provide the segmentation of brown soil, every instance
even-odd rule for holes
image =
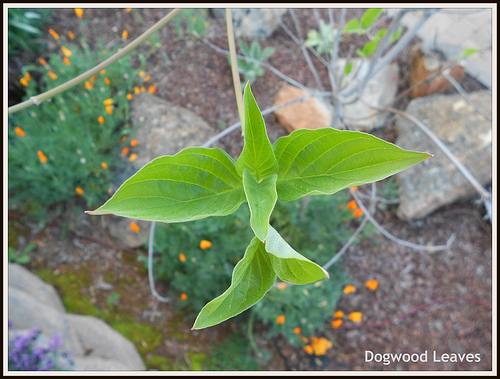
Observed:
[[[403,222],[396,217],[394,206],[380,207],[376,214],[377,220],[390,232],[402,239],[422,244],[443,244],[453,234],[457,237],[450,250],[431,253],[406,248],[376,233],[346,253],[343,263],[357,288],[355,293],[343,297],[336,308],[345,312],[361,311],[364,319],[359,325],[346,320],[339,329],[331,328],[332,317],[325,319],[324,336],[334,343],[326,355],[318,357],[309,356],[303,349],[291,346],[282,338],[265,339],[265,327],[257,324],[255,332],[259,347],[270,352],[272,357],[262,369],[271,370],[492,370],[492,234],[490,224],[482,220],[483,211],[469,201],[464,201],[440,210],[419,222]],[[120,277],[130,276],[136,279],[128,290],[126,310],[135,314],[138,322],[150,322],[164,326],[165,336],[171,335],[170,324],[185,338],[167,337],[155,354],[167,356],[182,367],[189,367],[186,355],[187,350],[209,353],[209,347],[237,329],[231,321],[203,331],[190,331],[193,319],[179,316],[174,303],[153,303],[144,269],[134,260],[139,251],[117,247],[97,218],[67,213],[41,229],[14,216],[9,220],[9,229],[17,229],[23,243],[36,241],[38,245],[29,268],[63,269],[65,265],[79,266],[86,262],[92,264],[94,285],[85,289],[99,306],[105,302],[106,292],[95,287],[100,277],[110,270]],[[221,125],[229,126],[238,120],[228,58],[216,52],[199,40],[186,36],[177,39],[173,25],[168,25],[158,32],[162,46],[148,62],[147,70],[158,89],[157,95],[193,110],[217,130]],[[130,41],[167,13],[167,9],[144,9],[128,13],[123,9],[87,9],[84,18],[89,25],[83,29],[90,44],[101,38],[106,42],[119,38],[123,29],[128,29]],[[277,49],[269,62],[287,75],[310,87],[315,87],[314,79],[298,48],[281,28],[262,44]],[[262,110],[272,106],[274,96],[284,81],[267,70],[265,76],[258,78],[251,88]],[[428,362],[385,364],[365,361],[366,350],[376,353],[428,353]],[[72,9],[56,9],[53,14],[54,23],[51,27],[61,34],[71,30],[77,34],[79,22]],[[225,26],[210,17],[208,36],[215,45],[226,49]],[[434,352],[439,358],[443,354],[480,354],[480,362],[433,362]],[[220,142],[233,157],[241,151],[242,144],[239,132],[234,132]],[[402,74],[400,92],[408,87],[408,73],[409,47],[397,58]],[[287,133],[270,114],[265,120],[272,141]],[[297,11],[304,31],[316,26],[312,11],[305,9]],[[377,135],[393,141],[397,132],[390,121]],[[352,36],[341,44],[341,55],[345,54],[350,44],[362,45],[365,41]],[[482,89],[481,85],[468,76],[463,84],[467,91]],[[367,279],[377,279],[380,287],[373,292],[363,287]],[[397,105],[404,108],[410,99],[402,97]],[[362,14],[360,9],[348,12],[348,18]],[[157,290],[166,294],[167,288],[160,283]],[[293,26],[288,14],[285,19],[286,25]],[[321,70],[319,75],[326,80],[326,70]],[[169,59],[166,63],[163,59],[164,53]]]

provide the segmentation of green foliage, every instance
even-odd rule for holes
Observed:
[[[479,50],[475,48],[469,48],[465,47],[462,52],[460,56],[460,59],[464,59],[472,55],[476,54]]]
[[[236,163],[223,150],[198,147],[185,149],[173,156],[160,157],[147,164],[120,187],[108,202],[90,214],[114,214],[133,218],[169,222],[180,222],[231,214],[244,200],[243,191],[252,213],[250,222],[256,235],[250,242],[243,257],[234,268],[230,287],[221,295],[204,306],[196,320],[194,328],[199,329],[214,325],[237,315],[259,301],[272,286],[277,275],[280,279],[293,283],[307,283],[328,276],[323,271],[288,245],[272,227],[262,227],[273,211],[277,196],[279,200],[290,201],[309,195],[332,194],[345,188],[383,179],[428,158],[429,154],[407,151],[368,134],[327,128],[314,130],[302,129],[280,138],[272,147],[266,134],[262,116],[248,84],[244,94],[244,130],[245,144],[242,152]]]
[[[261,369],[252,355],[252,350],[250,345],[245,337],[239,333],[231,334],[222,342],[219,342],[212,346],[210,359],[205,362],[205,366],[206,370],[215,371],[227,370],[234,371],[257,371]]]
[[[208,22],[207,23],[207,19],[208,9],[202,8],[185,8],[172,21],[174,23],[178,38],[182,38],[184,28],[187,33],[192,34],[197,37],[202,37],[205,35]]]
[[[16,263],[21,264],[25,264],[29,263],[31,259],[30,260],[29,252],[33,250],[37,246],[36,243],[30,243],[24,248],[22,252],[17,252],[16,249],[10,246],[8,248],[8,262]]]
[[[320,20],[319,27],[320,25],[319,31],[315,30],[309,30],[305,44],[307,46],[314,47],[319,54],[323,54],[327,52],[331,54],[333,50],[334,41],[338,38],[340,43],[342,41],[342,37],[338,33],[337,29],[333,28],[322,20]]]
[[[10,205],[31,203],[35,206],[47,207],[55,203],[69,200],[81,194],[89,207],[103,201],[108,194],[115,169],[120,165],[119,148],[123,145],[122,138],[132,130],[126,125],[129,115],[129,102],[126,97],[142,68],[134,69],[131,65],[131,55],[120,59],[117,64],[98,74],[85,83],[36,107],[28,109],[9,115],[8,142],[8,159],[9,163],[8,182]],[[98,53],[94,53],[84,39],[78,44],[61,36],[61,53],[53,53],[39,64],[26,67],[24,80],[31,78],[27,83],[25,100],[41,92],[46,91],[73,78],[96,65],[116,52],[116,48],[107,51],[100,42]],[[42,74],[39,80],[35,80],[35,73]],[[114,104],[105,106],[105,99]]]
[[[38,52],[44,46],[45,42],[41,37],[41,29],[51,21],[50,16],[52,9],[46,8],[8,8],[8,52],[9,56],[22,53],[29,51],[34,52]]]
[[[253,41],[250,46],[249,46],[242,41],[238,41],[241,52],[245,57],[250,58],[257,61],[248,61],[241,59],[237,59],[238,68],[239,72],[244,78],[244,83],[242,83],[242,87],[248,81],[251,85],[259,76],[263,76],[265,72],[261,67],[262,62],[274,54],[274,49],[270,47],[266,47],[262,49],[258,41]]]

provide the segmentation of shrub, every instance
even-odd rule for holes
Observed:
[[[26,8],[8,8],[8,52],[9,56],[16,54],[32,52],[38,52],[45,43],[40,37],[41,35],[41,28],[50,22],[50,15],[53,9],[45,8],[36,8],[32,9]]]
[[[127,96],[130,92],[141,68],[132,69],[130,55],[120,59],[117,64],[92,77],[85,83],[34,108],[27,109],[9,116],[8,143],[8,158],[9,162],[8,183],[10,205],[30,203],[36,207],[44,207],[79,196],[84,198],[88,206],[98,203],[107,196],[113,177],[113,171],[119,164],[119,152],[124,137],[132,131],[127,123],[129,108]],[[49,57],[39,59],[39,64],[26,67],[21,82],[26,88],[25,100],[41,92],[46,91],[73,78],[111,56],[118,49],[109,50],[104,48],[101,42],[97,48],[98,53],[94,53],[83,39],[79,45],[64,36],[56,35],[61,48],[60,53],[52,53]],[[41,73],[39,80],[34,79]]]

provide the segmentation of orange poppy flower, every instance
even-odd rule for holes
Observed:
[[[212,243],[211,242],[206,240],[202,240],[200,243],[200,248],[203,249],[207,249],[211,247],[212,245]]]
[[[126,97],[127,97],[127,100],[132,100],[133,96],[132,94],[128,93]]]
[[[362,216],[363,214],[363,210],[360,208],[356,209],[353,213],[353,217],[357,218],[358,217]]]
[[[57,74],[53,73],[55,72],[49,71],[48,74],[51,79],[56,80],[58,78]]]
[[[133,153],[135,154],[131,154],[129,158],[130,163],[131,162],[135,162],[133,161],[137,160],[138,157],[137,154]]]
[[[63,46],[61,46],[61,49],[63,53],[66,57],[70,57],[72,54],[72,52],[70,50]]]
[[[78,195],[83,195],[84,192],[83,189],[79,188],[81,187],[76,187],[76,188],[75,190]]]
[[[295,329],[294,327],[294,333],[298,335],[302,334],[301,333],[301,329],[300,327],[296,327]]]
[[[75,8],[74,10],[77,17],[81,19],[83,17],[84,13],[83,9],[79,8]]]
[[[335,319],[339,319],[343,318],[345,314],[344,313],[343,311],[339,310],[340,311],[336,311],[333,316]]]
[[[284,324],[286,319],[285,320],[285,316],[283,315],[281,315],[276,318],[276,323],[279,324]]]
[[[52,29],[49,29],[48,31],[54,39],[59,40],[60,38],[59,34]]]
[[[351,320],[353,322],[358,323],[362,321],[362,312],[351,312],[349,315],[349,320]]]
[[[70,60],[65,56],[63,59],[63,63],[67,66],[70,66],[71,64]]]
[[[343,291],[345,295],[352,293],[356,291],[356,289],[353,285],[349,284],[345,286]]]
[[[102,162],[101,165],[101,166],[103,169],[107,169],[108,167],[108,166],[106,162]]]
[[[130,150],[129,147],[126,146],[122,148],[121,154],[124,155],[128,154]]]
[[[335,329],[339,328],[342,325],[343,321],[342,319],[337,319],[332,321],[332,327]]]
[[[138,233],[140,231],[140,227],[134,222],[130,222],[130,226],[131,230],[135,233]]]
[[[356,201],[354,200],[352,200],[347,203],[347,209],[352,210],[356,209],[358,207]]]
[[[48,159],[44,153],[42,151],[38,150],[37,152],[39,159],[41,163],[45,163],[49,160]]]
[[[101,124],[103,124],[105,121],[103,116],[99,116],[98,118],[98,122]]]
[[[372,280],[368,280],[365,284],[366,288],[367,288],[372,291],[375,291],[378,287],[378,281],[375,279],[370,279]]]
[[[179,254],[179,259],[181,262],[185,262],[186,260],[186,256],[182,253]]]
[[[180,296],[181,300],[185,301],[186,299],[187,301],[188,296],[184,293],[183,292]]]
[[[15,127],[14,131],[15,131],[16,134],[20,137],[25,137],[26,134],[25,133],[23,129],[19,127]]]

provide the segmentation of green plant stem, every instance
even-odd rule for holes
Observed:
[[[169,13],[135,40],[112,56],[90,70],[48,91],[36,96],[32,97],[28,100],[8,108],[8,114],[11,114],[34,105],[39,105],[43,102],[55,96],[60,94],[81,83],[92,76],[98,73],[102,70],[115,62],[122,57],[129,53],[156,32],[178,14],[183,9],[176,8]]]
[[[249,318],[248,325],[248,336],[250,344],[252,348],[258,357],[260,358],[262,357],[262,353],[258,347],[255,341],[253,334],[253,322],[254,320],[255,312],[252,307]]]
[[[232,12],[230,8],[226,8],[226,14],[227,32],[229,48],[233,81],[234,86],[237,105],[242,127],[242,135],[244,132],[244,118],[243,97],[240,80],[238,67],[236,53],[236,49],[233,28],[232,16]]]

